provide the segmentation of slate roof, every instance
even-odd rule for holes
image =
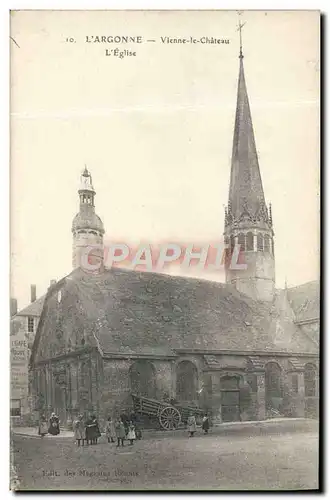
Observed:
[[[40,317],[43,307],[46,295],[44,295],[39,298],[21,310],[17,312],[18,313],[14,316],[33,316]]]
[[[304,353],[316,353],[317,346],[304,335],[294,323],[291,316],[279,309],[281,298],[277,296],[273,304],[257,302],[240,293],[232,286],[210,281],[113,268],[97,276],[85,273],[78,268],[60,282],[48,293],[45,305],[44,320],[40,321],[37,336],[37,340],[52,317],[59,316],[62,328],[74,337],[76,331],[84,331],[90,344],[98,346],[102,354],[113,353],[163,355],[173,355],[177,349],[199,350],[262,351]],[[57,302],[54,298],[58,293],[61,288],[60,316],[56,306]]]
[[[320,315],[320,286],[319,281],[313,281],[301,285],[296,287],[288,288],[287,292],[289,301],[294,312],[296,317],[296,322],[301,322],[313,319],[319,319]]]

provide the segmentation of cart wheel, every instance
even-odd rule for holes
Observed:
[[[181,417],[179,412],[176,408],[170,407],[165,407],[165,408],[161,410],[159,418],[160,425],[166,430],[172,430],[176,429],[179,425],[181,420]]]

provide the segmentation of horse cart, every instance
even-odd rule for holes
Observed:
[[[203,410],[193,407],[173,405],[169,402],[165,401],[160,401],[142,396],[132,395],[133,404],[135,413],[158,419],[160,426],[166,430],[174,430],[178,428],[181,423],[186,424],[189,416],[191,413],[195,415],[196,419],[201,418],[205,412]]]

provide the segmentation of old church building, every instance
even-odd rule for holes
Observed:
[[[132,394],[161,401],[165,395],[176,404],[201,408],[211,412],[215,421],[261,420],[275,413],[287,416],[316,416],[318,408],[318,368],[319,288],[317,282],[293,288],[275,289],[275,241],[271,207],[266,205],[260,172],[241,52],[239,59],[239,75],[228,205],[225,212],[224,236],[231,248],[239,243],[248,267],[246,271],[226,270],[226,284],[210,281],[113,268],[105,268],[97,274],[88,273],[79,267],[79,250],[93,244],[103,245],[104,225],[95,212],[95,193],[90,172],[85,168],[79,193],[80,209],[72,223],[74,271],[52,286],[46,296],[33,348],[30,365],[32,377],[31,391],[36,412],[57,411],[63,423],[68,422],[79,412],[94,411],[101,421],[110,415],[117,415],[132,408]]]

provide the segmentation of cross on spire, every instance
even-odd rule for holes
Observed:
[[[241,58],[245,57],[243,56],[242,47],[242,29],[246,23],[245,21],[243,24],[239,18],[239,22],[238,26],[237,31],[239,31],[240,41],[240,51],[239,58],[243,59]]]

